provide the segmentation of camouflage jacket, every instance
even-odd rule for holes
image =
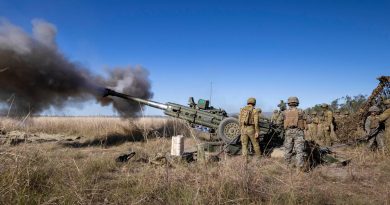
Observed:
[[[297,127],[299,127],[301,129],[305,129],[306,127],[306,121],[307,117],[305,113],[302,109],[294,107],[292,109],[291,107],[281,113],[277,121],[277,124],[280,125],[284,125],[284,126],[286,130],[286,117],[290,112],[297,111],[298,113],[298,122]]]
[[[260,116],[262,111],[260,110],[262,109],[257,109],[253,106],[252,105],[248,105],[240,109],[240,113],[239,120],[240,127],[246,126],[244,123],[246,116],[243,115],[247,112],[245,111],[249,111],[248,121],[249,121],[247,125],[253,125],[255,129],[255,132],[259,133],[260,132],[259,123]]]
[[[390,129],[390,108],[386,109],[380,116],[379,114],[379,120],[380,122],[384,122],[386,128],[389,129]]]

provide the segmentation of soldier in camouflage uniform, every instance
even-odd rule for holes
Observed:
[[[274,110],[273,114],[271,118],[271,123],[276,124],[279,117],[281,113],[285,110],[286,110],[286,104],[282,99],[278,105],[279,109],[280,110]]]
[[[258,137],[259,137],[260,132],[259,123],[259,119],[261,114],[261,110],[255,108],[256,103],[256,99],[254,98],[249,98],[247,101],[247,106],[241,108],[239,117],[239,121],[241,133],[242,153],[243,157],[247,157],[248,153],[248,144],[249,140],[250,140],[253,146],[256,156],[260,157],[261,155]]]
[[[379,121],[383,123],[384,123],[385,127],[385,143],[388,150],[390,149],[390,99],[385,99],[383,103],[385,105],[386,109],[379,117]]]
[[[276,123],[278,118],[279,118],[279,111],[278,110],[274,110],[272,115],[271,118],[271,123],[275,124]]]
[[[365,128],[366,134],[371,135],[375,132],[377,132],[374,136],[372,136],[368,143],[368,148],[373,149],[375,144],[376,144],[378,149],[384,151],[385,147],[383,126],[381,126],[381,123],[378,114],[380,113],[380,109],[376,106],[371,106],[369,109],[370,114],[367,118],[365,124]]]
[[[311,140],[318,141],[318,126],[319,120],[317,116],[317,112],[315,111],[311,111],[310,116],[310,117],[307,121],[307,126],[305,131],[306,131],[305,135],[306,139]]]
[[[287,109],[286,103],[282,100],[280,100],[280,103],[278,105],[280,111],[278,112],[280,113]]]
[[[336,130],[339,123],[343,117],[341,114],[341,111],[337,109],[334,111],[334,122]]]
[[[323,116],[324,117],[320,118],[319,133],[320,142],[322,142],[322,145],[329,146],[331,146],[334,140],[335,140],[335,136],[333,128],[334,128],[333,123],[333,112],[330,110],[328,105],[324,103],[321,106],[323,112]]]
[[[338,127],[340,126],[342,118],[343,118],[341,114],[341,111],[338,109],[337,108],[334,112],[333,123],[333,127],[335,138],[337,138],[338,134]]]
[[[296,97],[288,97],[288,104],[289,108],[282,112],[278,120],[278,123],[283,124],[285,131],[285,140],[284,144],[285,152],[285,159],[288,164],[291,164],[291,160],[294,150],[296,154],[296,166],[301,169],[305,169],[305,161],[306,157],[305,148],[305,139],[304,132],[306,124],[306,118],[305,114],[301,109],[297,108],[299,104],[299,99]]]

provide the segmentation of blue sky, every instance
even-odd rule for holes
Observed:
[[[35,18],[44,19],[56,25],[58,30],[57,40],[60,48],[71,60],[79,62],[94,72],[101,73],[105,67],[133,65],[141,65],[149,70],[155,101],[186,104],[189,96],[209,98],[210,92],[210,82],[213,84],[212,105],[224,108],[229,112],[236,112],[244,105],[247,98],[252,96],[258,99],[258,104],[264,111],[270,111],[275,108],[280,99],[286,99],[292,95],[300,97],[302,107],[307,107],[346,95],[369,94],[377,84],[376,76],[390,74],[390,1],[350,1],[346,0],[332,1],[328,0],[316,1],[154,1],[141,0],[137,1],[80,1],[76,0],[40,1],[0,0],[0,16],[23,28],[27,31],[31,31],[31,20]],[[93,114],[109,114],[113,111],[109,108],[102,108],[96,105],[89,105],[78,109],[70,108],[58,113]],[[147,114],[162,114],[154,109],[147,109]]]

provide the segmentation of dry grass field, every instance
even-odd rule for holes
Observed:
[[[180,134],[187,136],[185,143],[187,148],[193,147],[198,142],[194,137],[196,133],[182,122],[165,118],[147,118],[123,120],[116,118],[92,117],[37,117],[24,120],[0,119],[0,204],[390,204],[390,159],[388,155],[367,151],[364,147],[346,148],[338,151],[339,155],[353,159],[347,167],[327,166],[320,166],[308,173],[302,173],[287,167],[282,159],[264,158],[260,160],[251,160],[247,163],[242,160],[240,156],[221,156],[222,160],[218,162],[202,163],[188,163],[177,161],[165,162],[161,164],[151,163],[153,158],[161,153],[168,153],[170,149],[170,136]],[[126,163],[115,162],[115,157],[133,150],[137,154]]]

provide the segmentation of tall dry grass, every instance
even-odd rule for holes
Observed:
[[[146,141],[155,138],[168,137],[180,134],[187,135],[191,135],[192,132],[187,124],[180,120],[169,118],[158,118],[154,117],[140,118],[131,118],[127,119],[112,117],[35,117],[31,118],[18,120],[10,118],[0,118],[0,129],[4,132],[8,132],[17,130],[23,132],[31,134],[49,134],[56,135],[60,138],[67,138],[71,137],[76,138],[80,138],[85,145],[102,143],[108,145],[115,145],[118,143],[129,141]]]
[[[251,159],[247,164],[239,155],[235,157],[223,156],[221,162],[209,163],[193,163],[173,162],[170,166],[145,163],[143,159],[152,158],[159,153],[170,152],[170,138],[149,138],[148,140],[128,142],[114,146],[89,146],[76,148],[63,146],[56,143],[34,144],[21,144],[17,146],[0,147],[0,204],[390,204],[390,160],[388,155],[368,151],[363,147],[342,149],[339,154],[353,159],[348,167],[321,166],[309,173],[301,173],[287,167],[281,159],[264,158],[260,160]],[[29,131],[46,132],[43,125],[47,123],[49,132],[70,131],[71,134],[78,134],[80,119],[68,118],[59,122],[39,122],[40,119],[22,130]],[[103,123],[118,123],[116,131],[120,131],[127,122],[115,119],[102,119],[90,120],[82,119],[84,126],[90,128],[112,127]],[[127,163],[116,163],[115,158],[121,154],[130,151],[136,151],[136,156]],[[155,130],[161,129],[161,121],[156,119],[150,126],[155,126]],[[80,130],[84,134],[93,137],[99,131],[93,130],[88,132]],[[192,137],[186,139],[186,145],[195,144]],[[185,127],[180,127],[175,132],[184,132]],[[60,122],[77,128],[62,126]],[[97,121],[102,124],[96,126]]]

